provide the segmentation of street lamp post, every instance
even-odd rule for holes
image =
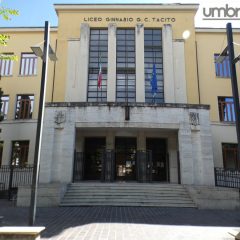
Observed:
[[[29,214],[29,225],[32,226],[34,225],[36,213],[37,196],[38,184],[39,175],[40,159],[40,154],[42,135],[42,129],[44,113],[45,94],[47,77],[48,59],[49,56],[51,60],[56,61],[57,59],[54,52],[52,50],[51,55],[49,55],[49,51],[50,47],[49,42],[49,31],[50,27],[48,21],[45,22],[44,37],[44,47],[42,52],[40,48],[41,47],[32,47],[33,52],[38,56],[42,58],[42,68],[41,81],[40,92],[39,105],[38,116],[35,147],[34,160],[33,175],[31,193],[31,198]],[[54,60],[52,57],[53,54],[54,58]]]
[[[230,63],[231,82],[232,88],[233,97],[235,114],[236,124],[237,142],[238,142],[237,151],[237,167],[240,168],[240,111],[239,98],[238,87],[236,70],[236,66],[235,64],[239,61],[239,57],[235,58],[234,47],[233,42],[233,38],[232,27],[231,23],[228,23],[227,26],[227,33],[228,47],[228,51]]]
[[[237,143],[238,141],[237,150],[237,167],[240,168],[240,113],[239,96],[237,78],[236,70],[236,66],[235,64],[240,60],[240,56],[239,56],[235,58],[234,47],[233,37],[232,28],[232,24],[228,23],[226,27],[227,33],[227,40],[228,44],[227,46],[219,56],[216,60],[217,63],[221,63],[225,58],[227,56],[229,56],[230,67],[231,81],[232,90],[234,105],[234,111],[235,115],[236,125]]]

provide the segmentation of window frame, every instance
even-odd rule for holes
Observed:
[[[224,169],[231,169],[236,170],[240,168],[240,166],[238,166],[237,151],[237,143],[222,143],[222,149],[223,165]],[[226,162],[229,161],[226,156],[227,155],[227,151],[230,151],[231,150],[235,156],[234,163],[235,167],[233,168],[228,168],[226,167],[228,163]]]
[[[28,166],[29,149],[30,145],[30,140],[13,140],[12,142],[11,157],[10,164],[13,166],[25,167]],[[20,159],[18,164],[16,161],[14,162],[13,163],[15,156],[14,154],[20,154]],[[15,143],[20,143],[19,145],[19,149],[16,150],[19,152],[14,152],[14,147]],[[22,154],[23,152],[23,156],[22,158]],[[17,156],[19,155],[15,155]]]
[[[235,111],[233,97],[219,96],[218,97],[218,107],[219,117],[219,121],[223,123],[234,123],[236,122],[235,115]],[[233,99],[231,100],[233,101],[226,101],[226,99]],[[226,106],[226,110],[225,111],[224,106]],[[225,99],[224,101],[220,100],[222,99]]]
[[[87,102],[107,102],[107,95],[108,61],[108,29],[106,28],[91,28],[90,30],[89,43],[89,52],[88,71],[88,75],[87,96]],[[99,89],[98,84],[98,77],[100,68],[100,64],[101,62],[102,78],[101,86]],[[101,34],[101,32],[102,31],[105,33]]]
[[[116,102],[136,102],[136,34],[134,28],[118,28],[116,34]],[[119,76],[122,75],[122,77]]]
[[[12,77],[13,75],[13,62],[15,61],[11,60],[8,60],[0,59],[0,76],[3,77]],[[10,62],[9,66],[11,66],[7,68],[9,68],[9,74],[5,74],[6,66],[7,65],[4,65],[5,71],[4,69],[4,74],[2,74],[2,64],[3,60],[5,62]],[[3,55],[8,55],[12,56],[15,54],[12,52],[6,52],[8,53],[3,53]]]
[[[165,102],[164,95],[164,85],[163,62],[163,49],[162,28],[145,28],[144,31],[144,78],[145,98],[145,102],[148,103],[163,103]],[[157,77],[157,87],[158,87],[156,96],[154,98],[152,95],[152,91],[151,82],[153,67],[153,66],[155,62]],[[155,34],[158,32],[160,34]]]
[[[34,107],[34,102],[35,98],[34,94],[17,94],[16,97],[15,114],[15,120],[27,120],[32,119],[33,115]],[[28,101],[29,102],[30,99],[30,104],[29,106],[30,110],[30,113],[29,110],[26,117],[26,113],[24,110],[23,115],[21,111],[21,114],[25,117],[17,117],[17,112],[18,104],[19,104],[19,112],[22,105],[20,104],[18,102],[23,99],[20,99],[19,101],[18,97],[22,97],[24,96],[28,96],[30,98]],[[32,96],[32,100],[31,98]],[[24,107],[25,109],[25,106]]]
[[[215,71],[215,76],[218,78],[228,79],[231,78],[230,65],[229,56],[226,56],[226,57],[223,61],[222,63],[217,63],[215,62],[217,58],[218,58],[220,54],[218,53],[214,53],[214,57]]]
[[[37,76],[37,71],[38,61],[38,57],[32,52],[22,52],[21,55],[20,67],[19,72],[19,76]],[[29,68],[30,70],[30,66],[28,66],[29,69],[28,70],[28,74],[25,73],[25,68],[22,74],[23,62],[23,55],[28,55],[26,54],[32,55],[34,56],[30,58],[30,59],[34,59],[34,65],[33,63],[34,68],[31,71],[31,75],[29,72],[30,72]],[[29,59],[29,57],[27,58]]]
[[[9,107],[10,98],[9,95],[3,95],[2,98],[7,97],[8,97],[8,100],[7,101],[2,99],[0,100],[4,103],[3,104],[1,109],[1,114],[2,112],[4,117],[3,120],[7,120],[8,111]],[[6,111],[2,111],[2,110],[6,109],[8,109]]]

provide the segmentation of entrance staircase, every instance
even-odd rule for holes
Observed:
[[[64,197],[63,198],[60,206],[131,206],[166,207],[182,207],[195,208],[196,206],[190,197],[187,191],[183,185],[172,184],[144,183],[100,183],[82,182],[80,183],[72,183],[69,185]]]

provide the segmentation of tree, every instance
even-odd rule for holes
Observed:
[[[2,5],[0,8],[0,15],[3,19],[7,21],[11,20],[11,16],[18,16],[19,14],[19,12],[17,10],[3,7]],[[0,45],[3,46],[7,46],[7,44],[10,38],[11,37],[5,34],[0,34]],[[13,55],[6,55],[2,53],[0,53],[0,59],[9,60],[17,60],[17,56]]]
[[[17,10],[6,8],[2,6],[0,6],[0,15],[3,19],[7,21],[11,20],[11,16],[15,16],[19,15],[19,12]],[[10,38],[11,37],[5,34],[0,34],[0,46],[7,46],[8,41]],[[17,60],[17,56],[13,55],[8,55],[1,53],[0,54],[0,59],[7,60]],[[0,89],[0,120],[1,122],[4,118],[4,113],[2,113],[2,107],[3,103],[2,100],[3,92],[1,88]]]

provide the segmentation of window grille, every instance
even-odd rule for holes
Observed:
[[[236,169],[238,168],[237,159],[237,144],[224,143],[222,144],[223,160],[224,168],[227,169]]]

